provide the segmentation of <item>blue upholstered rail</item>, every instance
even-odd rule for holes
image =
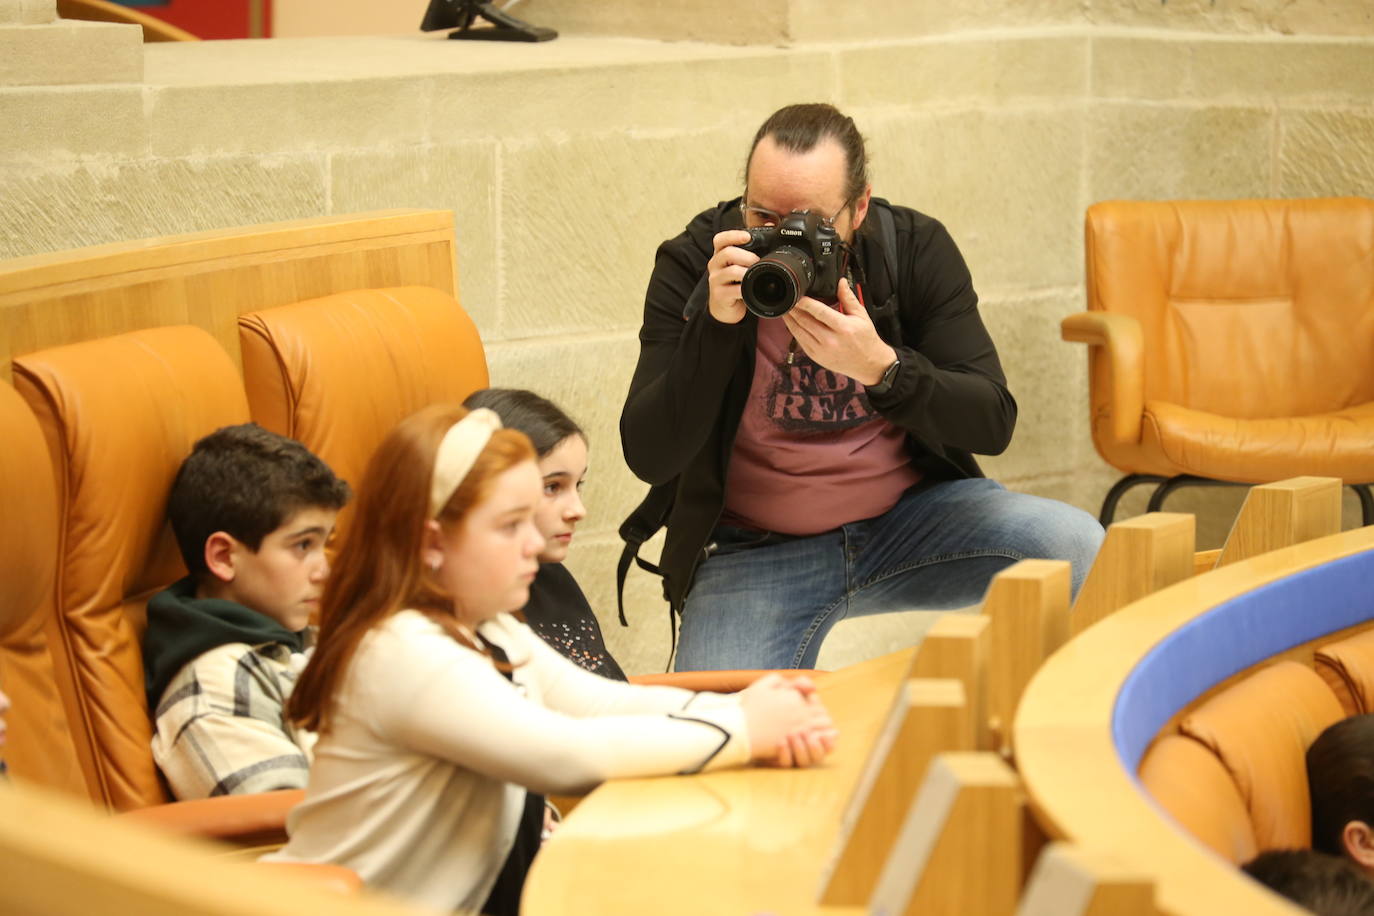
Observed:
[[[1166,637],[1141,659],[1122,685],[1113,709],[1112,726],[1115,747],[1127,771],[1134,774],[1148,745],[1171,717],[1200,694],[1232,675],[1296,645],[1374,618],[1374,551],[1366,551],[1303,571],[1248,592],[1203,613]]]

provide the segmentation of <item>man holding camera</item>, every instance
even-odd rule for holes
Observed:
[[[813,667],[824,635],[844,616],[917,608],[946,609],[976,604],[994,573],[1026,557],[1069,559],[1076,593],[1104,534],[1090,515],[1056,501],[1010,492],[983,476],[971,454],[998,454],[1008,445],[1017,413],[962,257],[943,225],[926,215],[871,197],[863,140],[850,118],[827,104],[784,107],[763,123],[749,154],[744,195],[700,213],[680,235],[661,244],[647,293],[639,359],[620,423],[629,468],[654,488],[622,530],[631,552],[662,523],[669,526],[660,564],[669,601],[682,618],[676,670]]]

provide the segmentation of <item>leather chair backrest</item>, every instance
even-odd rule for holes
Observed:
[[[1141,202],[1110,201],[1092,205],[1086,219],[1088,307],[1135,316],[1141,323],[1145,354],[1145,397],[1219,415],[1246,419],[1312,415],[1374,400],[1374,287],[1374,201],[1361,198],[1332,199]],[[1093,412],[1106,409],[1109,393],[1093,387]]]
[[[176,470],[197,439],[221,426],[248,421],[248,409],[241,381],[227,353],[203,329],[183,326],[150,329],[31,353],[14,360],[15,385],[37,417],[53,464],[59,506],[55,608],[60,644],[55,647],[57,684],[73,711],[73,733],[97,799],[119,811],[167,800],[150,753],[151,725],[145,700],[140,645],[147,598],[185,574],[165,513],[167,495]]]
[[[358,290],[244,314],[239,318],[244,379],[253,418],[264,427],[298,440],[327,463],[337,475],[356,486],[376,446],[402,418],[432,403],[457,402],[488,384],[487,364],[477,328],[456,300],[447,294],[425,286]],[[347,508],[338,523],[341,534],[347,519]]]
[[[1339,700],[1346,716],[1368,713],[1374,711],[1374,671],[1374,630],[1370,630],[1321,647],[1314,655],[1314,668]]]
[[[1179,731],[1203,744],[1223,762],[1246,805],[1259,849],[1300,848],[1310,845],[1311,811],[1306,774],[1305,754],[1308,747],[1326,727],[1342,718],[1341,706],[1319,676],[1309,668],[1296,662],[1282,660],[1247,677],[1212,697],[1184,718]]]
[[[56,688],[48,629],[53,616],[53,592],[58,538],[56,493],[49,455],[36,419],[15,389],[0,383],[0,430],[4,430],[4,446],[0,448],[0,584],[0,688],[9,696],[12,706],[6,718],[7,738],[1,754],[13,776],[87,798],[88,790],[72,739],[63,698]]]
[[[1228,771],[1216,755],[1196,740],[1177,734],[1162,736],[1151,746],[1142,760],[1139,775],[1141,782],[1159,805],[1195,838],[1224,858],[1237,864],[1249,861],[1258,851],[1254,831],[1246,805]]]

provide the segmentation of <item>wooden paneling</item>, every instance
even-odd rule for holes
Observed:
[[[12,357],[36,350],[151,327],[180,324],[198,325],[212,334],[241,369],[236,317],[241,313],[354,289],[406,285],[430,286],[455,295],[454,230],[451,211],[394,210],[354,215],[326,217],[86,248],[0,262],[0,377],[10,382]]]

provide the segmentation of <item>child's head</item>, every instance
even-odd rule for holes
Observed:
[[[429,614],[442,623],[455,621],[472,626],[500,612],[519,610],[526,602],[543,541],[532,519],[540,496],[540,478],[529,439],[518,431],[503,429],[492,411],[470,411],[458,405],[433,405],[406,418],[379,444],[364,473],[355,515],[341,550],[322,605],[320,638],[312,660],[294,688],[288,711],[292,719],[310,729],[326,729],[336,688],[364,634],[395,612],[409,607]]]
[[[543,480],[543,497],[536,515],[536,523],[547,544],[539,557],[542,563],[562,562],[567,556],[575,527],[587,514],[580,495],[588,466],[588,447],[585,433],[571,418],[552,402],[530,391],[494,388],[480,390],[469,396],[464,405],[470,408],[485,407],[498,413],[505,427],[517,430],[528,436],[538,455],[540,472]]]
[[[1308,750],[1306,760],[1312,807],[1312,848],[1334,855],[1345,855],[1368,872],[1374,872],[1374,714],[1349,717],[1325,729]]]
[[[228,599],[265,615],[293,631],[303,628],[318,605],[330,567],[324,551],[338,512],[349,500],[351,489],[318,458],[299,443],[250,423],[222,428],[198,441],[179,469],[169,496],[168,515],[185,564],[197,582],[197,596]]]
[[[1268,888],[1320,916],[1374,916],[1374,883],[1347,860],[1313,850],[1292,849],[1266,851],[1242,867],[1245,872]]]

